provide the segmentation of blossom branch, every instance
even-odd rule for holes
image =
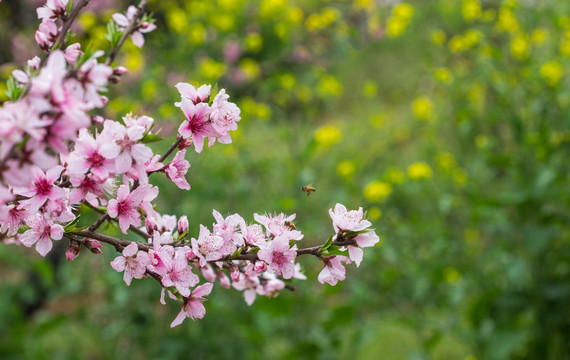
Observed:
[[[136,31],[139,25],[139,22],[142,17],[145,8],[149,0],[141,0],[137,8],[137,10],[134,16],[129,23],[127,27],[124,31],[116,47],[112,50],[107,59],[105,63],[107,65],[111,65],[113,62],[119,51],[130,34],[131,35],[134,31]]]
[[[56,49],[61,48],[65,45],[65,38],[75,19],[83,8],[88,5],[91,0],[80,0],[77,4],[73,9],[69,17],[65,18],[63,25],[58,38],[52,49]]]

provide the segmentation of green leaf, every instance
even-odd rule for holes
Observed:
[[[163,138],[158,135],[154,133],[146,133],[141,140],[142,143],[150,143],[160,141],[165,139]]]
[[[334,235],[331,235],[327,240],[323,246],[321,247],[320,252],[322,254],[330,248],[333,243],[333,239]]]

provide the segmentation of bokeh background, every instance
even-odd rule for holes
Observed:
[[[216,145],[199,156],[189,151],[191,192],[183,191],[161,180],[160,212],[188,216],[194,237],[200,223],[211,225],[213,207],[225,214],[238,212],[251,221],[253,212],[297,213],[297,227],[305,233],[305,247],[322,243],[333,230],[327,210],[339,201],[353,208],[363,205],[382,240],[376,249],[367,249],[362,267],[350,270],[346,281],[336,286],[320,285],[315,279],[322,265],[312,259],[300,258],[309,279],[295,283],[296,290],[272,299],[260,298],[249,308],[239,292],[216,287],[206,305],[206,318],[171,329],[169,325],[179,310],[178,304],[159,305],[159,286],[152,280],[135,281],[128,289],[109,263],[116,255],[111,247],[98,256],[83,252],[72,264],[64,261],[65,245],[42,260],[32,249],[0,246],[0,359],[224,359],[568,359],[570,355],[570,120],[569,115],[570,2],[553,0],[423,0],[404,2],[389,0],[320,1],[312,0],[229,0],[199,1],[151,0],[149,5],[159,29],[147,35],[142,53],[128,41],[117,62],[131,69],[118,86],[112,86],[106,117],[118,119],[129,112],[154,117],[165,137],[173,137],[184,115],[172,105],[180,97],[173,86],[180,81],[224,87],[243,111],[232,145]],[[39,51],[33,40],[36,1],[4,1],[0,5],[0,74],[3,79]],[[128,2],[93,0],[79,19],[75,30],[84,46],[107,49],[106,26],[113,12],[124,9]],[[308,198],[299,188],[310,183],[318,190]],[[158,153],[168,147],[168,142],[152,144]]]

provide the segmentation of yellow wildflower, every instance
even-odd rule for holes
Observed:
[[[363,191],[364,197],[370,202],[384,202],[387,198],[392,192],[392,185],[390,184],[379,181],[373,181],[366,186]]]
[[[544,78],[548,85],[553,86],[557,85],[563,75],[563,70],[560,64],[556,61],[550,61],[541,66],[540,71],[541,76]]]
[[[318,128],[315,133],[314,137],[318,145],[322,147],[327,148],[339,142],[342,138],[342,134],[338,128],[332,125],[326,125]]]
[[[431,177],[433,173],[431,168],[427,163],[423,162],[415,162],[408,167],[407,170],[408,177],[412,180],[416,180],[427,179]]]
[[[429,98],[423,96],[414,100],[412,104],[412,109],[415,116],[420,120],[427,120],[431,117],[433,109],[433,104]]]

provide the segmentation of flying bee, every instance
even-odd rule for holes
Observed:
[[[290,221],[286,221],[285,220],[284,225],[291,230],[297,230],[297,229],[294,223]]]
[[[312,192],[316,191],[316,188],[310,185],[304,185],[306,186],[302,186],[301,190],[307,193],[307,195],[308,197],[311,193]]]

